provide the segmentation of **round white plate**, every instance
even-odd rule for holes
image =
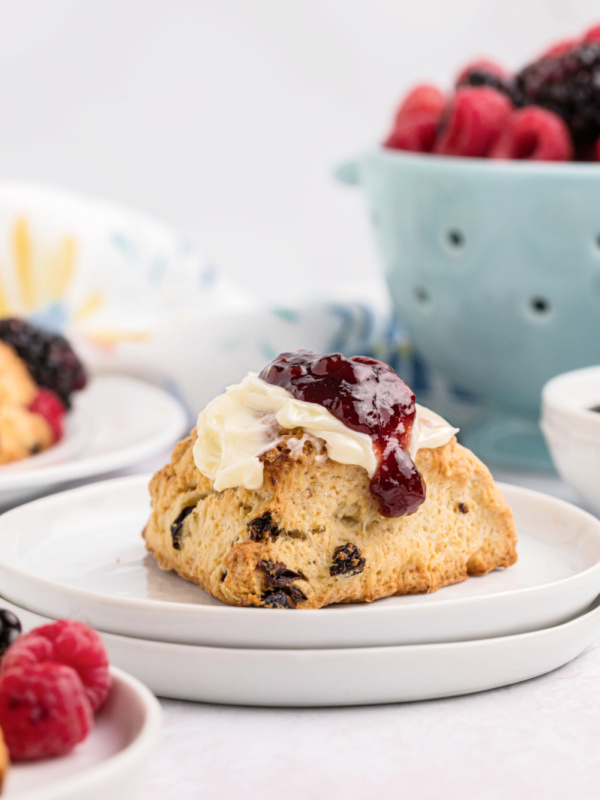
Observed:
[[[180,403],[163,390],[134,378],[117,375],[93,377],[88,387],[74,396],[73,408],[68,415],[65,435],[60,443],[44,452],[16,463],[0,466],[0,506],[15,503],[66,482],[99,475],[138,463],[165,450],[182,434],[186,425],[186,414]]]
[[[114,683],[106,703],[95,718],[94,728],[86,740],[67,756],[36,762],[11,765],[2,796],[9,800],[123,800],[130,797],[146,760],[158,737],[161,712],[158,702],[148,689],[136,679],[116,668],[112,668]]]
[[[370,604],[346,604],[318,610],[286,610],[231,607],[214,599],[193,584],[160,569],[145,550],[141,534],[149,513],[148,476],[136,476],[100,483],[39,500],[0,516],[0,584],[4,597],[27,608],[57,618],[75,616],[101,631],[159,641],[227,647],[276,648],[362,647],[456,641],[512,634],[554,625],[567,620],[584,610],[600,592],[600,520],[575,507],[537,492],[504,485],[503,490],[514,511],[519,533],[519,562],[515,566],[426,595],[387,598]]]
[[[350,649],[239,649],[173,644],[102,634],[112,662],[134,674],[160,696],[193,701],[253,706],[332,706],[406,702],[467,694],[499,687],[536,677],[566,664],[586,649],[600,635],[600,599],[590,610],[567,623],[531,633],[466,642]],[[0,599],[0,603],[14,611],[28,630],[49,620]]]

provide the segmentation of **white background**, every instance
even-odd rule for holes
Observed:
[[[581,30],[600,18],[598,0],[78,0],[0,0],[0,178],[29,179],[58,184],[139,205],[169,220],[243,283],[268,297],[289,300],[376,273],[377,263],[358,191],[335,187],[330,176],[333,165],[381,138],[400,94],[416,79],[433,79],[448,87],[459,65],[484,53],[517,67],[555,38]]]

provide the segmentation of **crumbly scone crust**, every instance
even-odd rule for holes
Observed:
[[[415,461],[427,484],[427,500],[413,515],[390,519],[380,515],[364,469],[331,461],[310,438],[302,443],[302,431],[295,432],[264,456],[264,480],[261,489],[251,491],[242,487],[217,493],[195,466],[192,453],[196,432],[176,446],[170,462],[151,479],[152,514],[143,534],[147,547],[162,569],[171,569],[227,603],[238,605],[281,605],[281,600],[299,608],[318,608],[332,603],[370,601],[390,595],[428,592],[515,563],[517,535],[511,510],[484,464],[454,439],[442,448],[419,451]]]
[[[0,465],[20,460],[45,449],[53,443],[53,435],[50,426],[44,417],[28,410],[28,406],[32,403],[39,390],[28,370],[26,365],[17,355],[12,347],[0,342]]]

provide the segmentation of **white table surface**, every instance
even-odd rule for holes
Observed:
[[[596,643],[572,663],[548,675],[513,686],[464,697],[407,704],[335,709],[263,709],[161,700],[164,716],[160,742],[132,800],[254,800],[290,800],[301,797],[307,800],[367,800],[371,797],[418,800],[453,798],[486,800],[600,798],[600,649]],[[495,470],[495,478],[543,491],[577,503],[575,496],[558,478]],[[150,472],[165,461],[161,458],[127,472]]]

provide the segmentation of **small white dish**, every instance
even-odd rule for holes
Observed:
[[[590,410],[595,406],[600,406],[600,367],[592,367],[562,374],[549,381],[543,388],[541,427],[556,467],[562,478],[575,489],[592,510],[600,515],[600,413]]]
[[[502,488],[517,518],[520,560],[515,566],[425,595],[386,598],[370,604],[345,604],[317,610],[287,610],[233,607],[216,600],[195,585],[158,568],[153,558],[146,553],[141,533],[149,515],[148,476],[135,476],[99,483],[38,500],[0,516],[0,584],[3,596],[25,608],[57,618],[74,616],[102,631],[156,641],[238,648],[343,648],[458,641],[521,633],[564,622],[587,608],[600,591],[600,520],[567,503],[539,493],[507,485]]]
[[[161,712],[159,703],[149,690],[137,680],[119,669],[112,667],[113,685],[105,705],[96,716],[94,727],[87,739],[70,754],[64,757],[36,762],[11,765],[2,796],[10,800],[124,800],[130,797],[141,774],[143,766],[158,739]]]
[[[600,629],[600,600],[591,609],[567,623],[537,631],[511,636],[462,642],[386,647],[292,650],[223,648],[173,644],[102,634],[112,662],[134,674],[159,696],[192,701],[239,705],[316,707],[392,703],[423,700],[473,693],[527,680],[553,670],[574,659],[596,640]],[[2,605],[14,611],[27,629],[46,623],[47,619],[1,600]]]
[[[181,405],[165,391],[131,377],[107,375],[93,378],[85,389],[74,396],[72,409],[68,414],[65,436],[57,446],[17,463],[0,466],[0,506],[11,505],[67,482],[100,475],[138,463],[167,449],[186,428],[186,414]]]

